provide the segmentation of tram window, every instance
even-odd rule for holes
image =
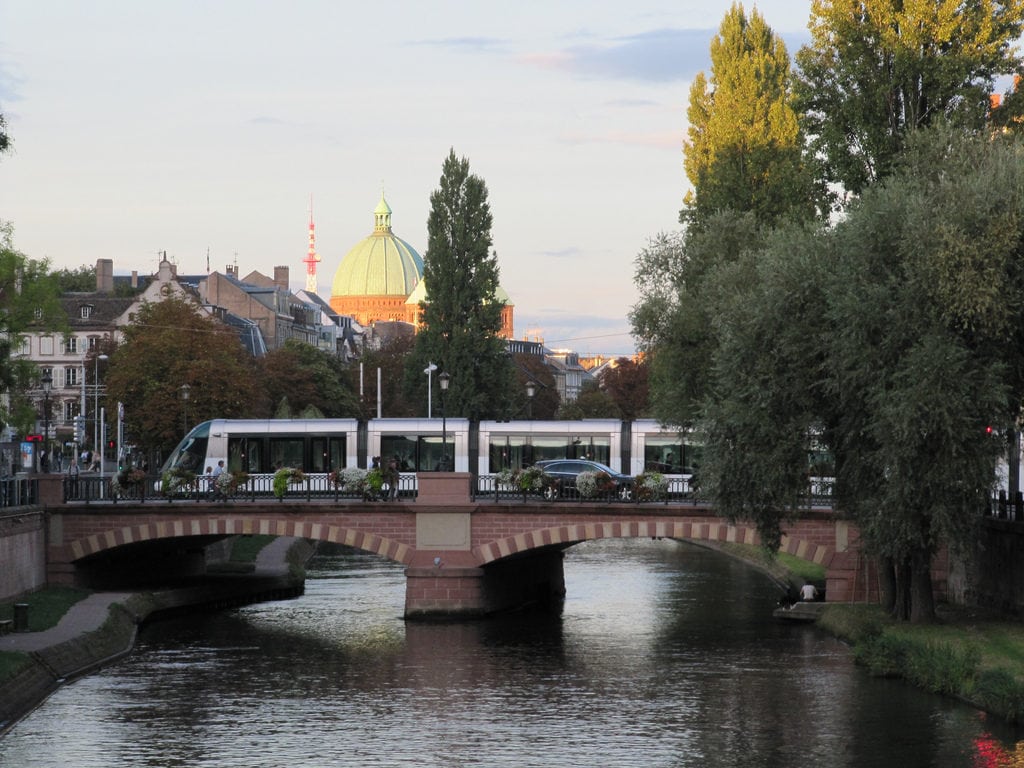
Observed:
[[[683,474],[684,443],[679,436],[662,436],[648,435],[645,440],[644,453],[644,470],[670,474]]]
[[[611,457],[611,447],[608,443],[607,438],[595,437],[587,434],[572,438],[565,454],[565,459],[586,459],[603,464],[608,464]]]
[[[202,465],[206,455],[208,439],[204,438],[188,437],[179,447],[167,463],[167,468],[176,467],[193,472],[201,473],[203,469]]]
[[[445,452],[441,437],[420,437],[420,463],[418,467],[418,471],[441,471],[454,466],[451,456],[454,447],[452,439],[449,439]],[[447,452],[448,464],[445,463],[445,456]]]
[[[330,468],[341,468],[345,467],[346,457],[346,446],[344,438],[329,438],[329,454]]]
[[[329,457],[327,451],[327,438],[321,437],[313,437],[310,441],[310,463],[309,470],[315,472],[324,472],[328,470]]]
[[[304,440],[300,437],[293,438],[270,438],[270,459],[273,469],[287,467],[304,469]]]
[[[397,456],[400,471],[414,471],[418,469],[416,450],[416,438],[402,435],[381,435],[381,452],[382,462],[386,463],[387,459]]]
[[[269,470],[266,460],[263,442],[260,438],[250,437],[233,437],[228,439],[228,471],[233,472],[243,471],[250,473],[268,472]]]
[[[504,436],[491,439],[489,450],[489,472],[498,472],[504,469],[519,469],[532,464],[532,449],[526,443],[525,437],[519,436]]]
[[[533,462],[551,459],[561,459],[569,457],[567,442],[565,438],[536,436],[532,439],[533,455]]]

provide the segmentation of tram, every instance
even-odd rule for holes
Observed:
[[[297,468],[314,475],[348,467],[369,468],[376,457],[396,458],[401,474],[451,470],[473,474],[484,480],[505,469],[521,468],[545,459],[584,458],[604,463],[616,471],[633,476],[649,470],[688,480],[699,469],[701,449],[685,432],[650,420],[622,421],[611,419],[588,419],[572,421],[470,421],[466,419],[385,418],[360,421],[353,419],[215,419],[197,424],[167,458],[161,472],[179,468],[200,474],[223,459],[228,472],[245,472],[251,475],[270,474],[282,467]]]

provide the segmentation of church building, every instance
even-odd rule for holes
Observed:
[[[374,212],[374,231],[354,246],[342,260],[334,275],[330,299],[330,307],[339,314],[351,316],[361,325],[367,327],[376,322],[403,322],[417,327],[420,323],[419,302],[426,298],[426,287],[423,282],[423,259],[411,245],[393,233],[391,221],[392,211],[383,194]],[[504,302],[500,335],[510,339],[513,335],[513,306],[507,293],[500,286],[496,293],[497,300]]]

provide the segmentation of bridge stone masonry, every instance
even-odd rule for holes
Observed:
[[[561,600],[565,590],[562,566],[564,549],[579,542],[607,538],[670,538],[697,542],[759,544],[756,530],[744,524],[732,525],[700,505],[474,501],[470,501],[468,473],[420,474],[417,500],[393,502],[265,501],[220,504],[190,501],[77,505],[47,504],[48,581],[104,589],[204,574],[205,547],[229,536],[267,534],[333,542],[364,550],[406,566],[406,618],[473,617],[531,604]],[[785,529],[782,550],[826,568],[826,599],[837,602],[877,600],[877,581],[859,551],[857,530],[830,510],[809,510]]]

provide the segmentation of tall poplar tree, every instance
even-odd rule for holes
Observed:
[[[711,80],[702,72],[696,76],[690,90],[688,139],[684,142],[684,167],[693,189],[685,196],[680,222],[701,229],[712,214],[726,209],[753,213],[761,222],[770,224],[785,216],[813,217],[820,194],[816,194],[812,175],[803,158],[803,143],[797,116],[789,104],[790,61],[784,44],[755,9],[747,16],[741,4],[735,3],[723,19],[718,35],[711,41]]]
[[[1024,12],[1022,0],[823,0],[813,0],[810,25],[812,41],[797,53],[796,102],[813,148],[825,163],[826,180],[839,183],[850,193],[859,194],[865,186],[890,174],[909,134],[943,119],[972,128],[980,128],[987,116],[996,77],[1016,71],[1021,62],[1014,45],[1021,35]]]
[[[422,371],[430,360],[450,376],[450,387],[445,397],[446,415],[479,419],[505,416],[511,407],[509,389],[514,375],[504,339],[500,336],[502,304],[496,297],[499,284],[498,258],[492,250],[492,220],[486,183],[470,172],[468,159],[458,158],[452,149],[443,165],[439,188],[431,194],[431,209],[428,219],[428,245],[424,260],[425,302],[421,305],[423,325],[417,336],[415,350],[406,368],[406,383],[416,390],[426,387]]]

